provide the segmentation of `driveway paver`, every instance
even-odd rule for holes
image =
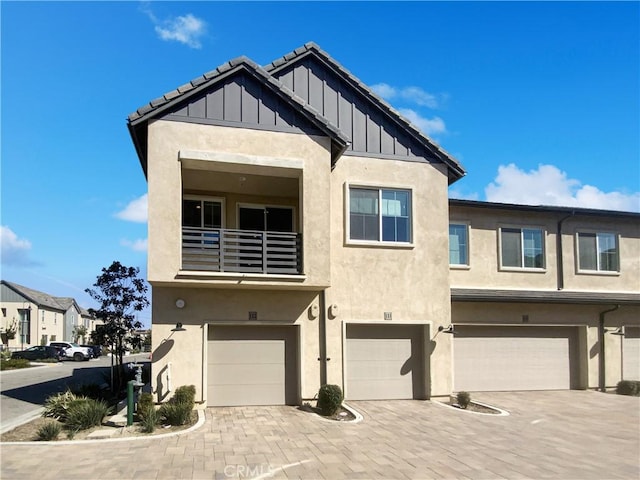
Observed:
[[[558,391],[550,392],[473,393],[473,399],[501,407],[510,412],[509,416],[484,416],[453,410],[433,402],[409,401],[361,401],[349,403],[365,417],[360,424],[329,422],[294,407],[232,407],[207,409],[205,426],[180,436],[111,442],[62,444],[1,444],[1,473],[2,480],[32,478],[41,480],[102,479],[267,479],[424,479],[428,478],[511,479],[640,479],[640,399],[588,391]]]

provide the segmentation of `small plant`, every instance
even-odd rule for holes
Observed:
[[[617,395],[627,395],[631,396],[640,395],[639,384],[638,382],[627,380],[622,380],[617,383],[616,390]]]
[[[0,370],[9,370],[27,368],[31,366],[29,360],[25,359],[9,359],[0,361]]]
[[[72,402],[76,401],[80,398],[70,391],[68,389],[67,391],[50,396],[45,400],[44,409],[42,416],[49,417],[65,422],[67,418],[68,410]]]
[[[338,410],[342,404],[344,397],[341,388],[337,385],[325,384],[320,387],[318,394],[317,406],[323,415],[328,416],[334,415]]]
[[[70,403],[65,424],[65,429],[78,431],[101,425],[104,418],[108,413],[110,409],[108,404],[101,400],[97,400],[89,398],[83,398]]]
[[[462,391],[457,393],[456,399],[458,404],[462,409],[466,409],[469,405],[471,401],[471,395],[467,392],[466,391]]]
[[[188,423],[191,418],[192,406],[187,403],[176,403],[168,402],[160,406],[158,412],[158,416],[167,424],[175,426],[184,425]]]
[[[146,407],[146,410],[143,410],[144,413],[141,417],[141,428],[142,432],[147,433],[154,433],[155,429],[159,422],[159,416],[158,411],[154,407],[152,403],[151,405]]]
[[[140,393],[138,400],[136,412],[140,421],[143,421],[148,411],[152,409],[155,411],[153,397],[151,393],[145,392]]]
[[[189,385],[187,386],[181,386],[177,388],[171,401],[173,403],[182,403],[189,404],[192,409],[195,404],[195,396],[196,390],[194,385]]]
[[[57,440],[62,428],[58,422],[50,421],[40,427],[37,432],[37,439],[40,441],[48,441]]]

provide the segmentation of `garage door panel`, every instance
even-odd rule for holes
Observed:
[[[259,405],[279,405],[297,402],[297,342],[294,327],[237,327],[211,327],[209,336],[207,358],[208,406]]]
[[[623,372],[623,380],[640,380],[640,327],[625,326],[625,335],[622,340]]]
[[[460,391],[547,390],[571,388],[572,347],[571,342],[576,330],[568,328],[504,327],[460,327],[456,326],[457,335],[454,339],[454,390]]]
[[[412,399],[418,396],[422,372],[420,359],[422,350],[419,326],[409,326],[351,325],[347,327],[346,352],[346,394],[350,400]]]

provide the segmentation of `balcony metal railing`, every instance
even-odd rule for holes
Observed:
[[[255,231],[226,229],[210,229],[183,227],[182,232],[182,270],[268,274],[300,274],[302,270],[301,247],[301,234],[296,233]]]

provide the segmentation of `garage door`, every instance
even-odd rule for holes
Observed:
[[[461,326],[455,325],[456,334],[454,338],[454,391],[552,390],[572,388],[572,369],[577,363],[573,360],[576,350],[577,332],[575,328],[567,327],[505,327]]]
[[[628,380],[640,380],[640,327],[635,327],[625,326],[625,334],[622,345],[623,350],[622,354],[623,362],[623,379]]]
[[[393,326],[369,325],[348,325],[346,343],[346,395],[349,400],[404,399],[423,398],[422,391],[423,363],[421,326],[413,326],[397,325]]]
[[[254,327],[211,327],[209,332],[207,369],[208,383],[208,406],[264,405],[297,404],[297,356],[296,327]]]

